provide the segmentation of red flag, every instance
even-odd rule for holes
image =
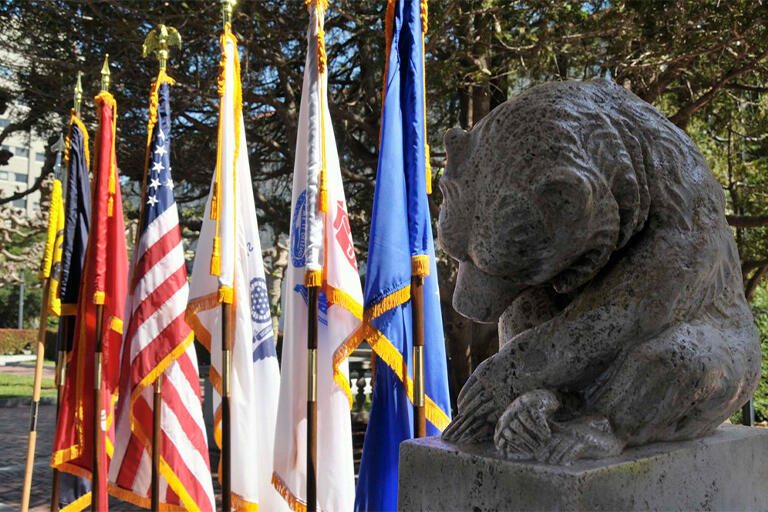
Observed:
[[[92,477],[94,393],[94,356],[96,337],[96,305],[103,305],[102,341],[103,345],[101,399],[101,438],[103,456],[100,465],[100,493],[102,508],[106,511],[108,464],[113,452],[114,432],[114,404],[117,398],[117,390],[123,318],[127,284],[128,264],[120,186],[115,153],[116,103],[111,94],[103,90],[96,98],[99,121],[95,152],[91,222],[77,309],[74,345],[70,357],[63,398],[58,416],[52,465],[60,470],[88,478]]]

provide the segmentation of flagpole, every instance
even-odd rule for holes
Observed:
[[[413,400],[414,408],[414,438],[426,437],[425,397],[424,340],[423,284],[425,279],[421,276],[413,276],[411,284],[412,298],[412,328],[414,337],[413,350],[414,380]]]
[[[151,511],[156,512],[160,511],[160,470],[162,410],[162,382],[163,374],[159,374],[154,386],[153,409],[152,465],[151,486]],[[166,69],[169,52],[169,45],[174,44],[181,47],[181,41],[175,28],[161,25],[149,32],[145,39],[142,49],[142,54],[145,59],[149,53],[155,53],[159,62],[159,70],[158,81]],[[152,131],[148,135],[144,180],[142,188],[142,200],[139,220],[136,233],[136,243],[134,247],[138,247],[141,234],[141,227],[144,221],[147,173],[150,154]],[[169,34],[174,34],[174,39],[169,38]]]
[[[103,476],[101,465],[102,452],[101,417],[103,410],[103,405],[101,400],[102,384],[103,325],[103,304],[96,304],[96,338],[94,354],[94,396],[93,419],[93,438],[92,487],[92,510],[101,510],[102,506],[100,492],[101,480]],[[110,82],[110,74],[108,60],[109,55],[106,54],[101,73],[101,90],[108,91]]]
[[[425,394],[425,352],[424,311],[424,279],[429,273],[429,255],[420,255],[412,259],[412,326],[414,338],[413,356],[414,372],[414,437],[420,438],[426,436]],[[427,139],[426,91],[424,83],[426,72],[424,58],[424,36],[427,31],[428,1],[422,1],[419,8],[420,14],[421,28],[422,78],[424,138],[425,160],[425,190],[427,196],[431,193],[431,173],[428,141]],[[427,225],[431,221],[427,216]],[[418,259],[423,264],[417,264]]]
[[[62,403],[67,369],[67,356],[71,348],[69,345],[69,330],[70,320],[69,315],[63,315],[59,317],[58,346],[58,355],[56,367],[57,403],[56,414],[57,422],[59,413],[60,405]],[[59,496],[60,474],[58,469],[54,468],[51,494],[50,509],[51,512],[58,512],[59,508]],[[76,115],[79,117],[80,113],[82,97],[82,90],[81,77],[82,73],[78,70],[77,77],[77,81],[74,89],[73,106]]]
[[[37,432],[37,423],[44,355],[44,349],[47,318],[47,310],[50,282],[50,278],[46,278],[43,285],[43,292],[36,355],[36,361],[33,392],[31,407],[31,415],[23,488],[21,508],[22,512],[27,512],[29,507]]]
[[[221,302],[222,324],[222,390],[221,394],[222,426],[222,440],[220,465],[221,469],[222,501],[222,507],[224,511],[231,512],[231,411],[230,405],[231,393],[231,365],[232,343],[232,303]],[[232,13],[236,0],[220,0],[223,24],[225,32],[227,26],[231,24]]]
[[[153,427],[152,450],[152,465],[151,488],[151,510],[154,512],[159,512],[160,508],[160,473],[159,469],[160,463],[161,414],[162,402],[162,384],[163,374],[159,374],[154,386],[153,409]]]
[[[221,303],[222,321],[222,444],[221,452],[222,492],[222,500],[223,510],[229,512],[231,508],[231,417],[230,409],[231,387],[231,351],[232,347],[231,316],[231,303]]]
[[[59,348],[56,369],[57,403],[56,417],[58,422],[60,405],[63,399],[64,387],[66,377],[67,365],[67,353],[66,340],[69,330],[69,316],[61,316],[59,322]],[[50,508],[51,512],[58,512],[60,473],[58,469],[54,468],[52,486]]]
[[[102,474],[102,470],[100,462],[102,449],[100,432],[101,430],[101,415],[102,409],[101,396],[103,337],[103,304],[96,304],[96,341],[94,353],[94,384],[93,431],[93,441],[92,480],[92,502],[93,510],[101,510],[100,489]]]
[[[317,471],[317,385],[318,363],[317,355],[318,319],[318,297],[319,285],[307,286],[308,294],[308,325],[307,348],[308,371],[307,406],[307,420],[306,447],[307,457],[306,464],[307,480],[306,484],[307,500],[307,512],[315,512],[317,507],[317,488],[316,483]]]

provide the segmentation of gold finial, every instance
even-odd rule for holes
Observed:
[[[82,92],[83,92],[81,80],[82,72],[78,70],[77,75],[77,81],[74,90],[73,106],[75,111],[78,116],[80,115],[82,98]]]
[[[109,91],[110,79],[110,72],[108,59],[110,55],[106,53],[103,66],[101,70],[101,90],[105,91]]]
[[[231,21],[233,9],[236,3],[236,0],[220,0],[222,13],[223,22],[225,29],[228,24],[231,24]]]
[[[158,58],[161,70],[165,70],[169,54],[169,46],[176,46],[181,49],[181,38],[177,30],[173,27],[167,26],[161,24],[149,32],[144,41],[142,54],[145,59],[151,53],[156,53]]]

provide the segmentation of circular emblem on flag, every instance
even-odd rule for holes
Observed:
[[[296,202],[292,221],[291,240],[291,258],[293,266],[299,268],[305,266],[305,250],[306,242],[305,238],[306,224],[306,189],[298,197]]]
[[[257,323],[266,321],[270,319],[270,309],[268,293],[266,287],[266,283],[264,278],[258,277],[252,279],[250,283],[251,311],[252,320]]]

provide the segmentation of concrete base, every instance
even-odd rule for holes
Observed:
[[[462,452],[434,437],[405,442],[400,445],[399,486],[399,509],[403,511],[461,511],[596,510],[602,511],[657,510],[768,510],[768,429],[723,425],[712,436],[694,441],[659,443],[626,450],[621,456],[599,460],[586,460],[562,467],[528,462],[522,463],[500,460],[489,447],[467,447]]]

